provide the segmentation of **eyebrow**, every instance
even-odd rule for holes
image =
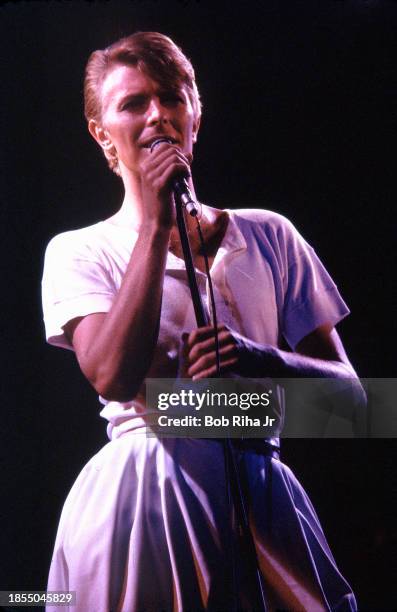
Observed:
[[[183,92],[183,87],[181,86],[176,85],[174,86],[170,85],[166,87],[161,87],[158,91],[158,95],[162,95],[169,94],[169,93],[181,95]]]
[[[140,91],[124,93],[117,103],[118,108],[119,107],[126,103],[130,101],[142,99],[143,100],[150,95],[143,91]],[[174,86],[168,87],[161,87],[156,91],[156,95],[160,97],[170,94],[181,96],[183,93],[183,87]]]
[[[142,99],[146,98],[149,94],[142,92],[130,92],[125,94],[118,100],[117,105],[119,106],[125,103],[126,102],[136,99]]]

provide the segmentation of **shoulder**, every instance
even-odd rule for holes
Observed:
[[[265,231],[272,232],[287,232],[292,233],[297,232],[297,230],[289,219],[277,212],[265,209],[255,209],[229,209],[228,211],[236,222],[238,224],[245,227],[260,228]]]
[[[289,250],[298,246],[308,246],[304,239],[291,221],[281,214],[271,210],[261,209],[229,209],[229,214],[246,239],[252,238],[257,241],[267,243],[268,247],[278,248]]]
[[[49,242],[46,248],[45,258],[46,262],[51,261],[55,259],[58,263],[74,260],[79,260],[89,262],[107,262],[112,255],[120,241],[114,234],[115,231],[112,225],[102,221],[92,225],[77,229],[63,232],[53,237]]]
[[[50,239],[46,250],[51,253],[56,251],[60,254],[72,251],[70,250],[87,254],[101,244],[101,238],[104,231],[102,227],[105,223],[99,222],[89,226],[73,230],[69,230],[56,235]]]

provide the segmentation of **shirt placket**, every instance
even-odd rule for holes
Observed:
[[[226,266],[227,254],[225,253],[222,258],[218,260],[211,270],[211,277],[213,288],[215,303],[217,319],[218,324],[222,323],[229,327],[235,328],[236,319],[235,312],[235,302],[233,296],[226,283]],[[212,306],[210,298],[209,284],[207,278],[206,283],[206,299],[212,322],[213,320],[213,315]]]

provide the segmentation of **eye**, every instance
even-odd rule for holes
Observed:
[[[122,105],[121,108],[122,111],[127,110],[138,110],[144,107],[147,102],[146,97],[144,96],[133,96],[125,101]]]
[[[160,96],[161,103],[165,105],[176,105],[180,103],[184,103],[184,100],[182,96],[177,92],[166,92]]]

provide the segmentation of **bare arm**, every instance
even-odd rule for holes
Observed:
[[[65,330],[72,341],[81,370],[100,395],[109,400],[128,401],[134,397],[149,367],[157,339],[165,263],[168,246],[169,230],[151,226],[144,226],[141,230],[133,251],[122,285],[108,313],[95,313],[80,319],[75,319],[65,326]]]
[[[97,313],[70,321],[65,327],[65,331],[72,342],[81,368],[84,374],[100,395],[109,400],[127,401],[132,399],[138,390],[146,374],[151,362],[158,335],[164,274],[170,232],[174,221],[174,209],[170,184],[173,177],[188,171],[189,166],[186,157],[174,147],[163,143],[142,165],[142,195],[144,206],[144,218],[121,286],[108,313]]]
[[[360,433],[360,419],[356,420],[356,413],[351,413],[352,406],[358,411],[357,415],[364,414],[360,411],[366,407],[366,395],[360,381],[348,359],[338,333],[331,325],[322,325],[302,339],[294,352],[283,351],[275,347],[253,343],[222,325],[219,330],[221,371],[234,373],[243,377],[252,378],[292,379],[297,378],[322,378],[333,379],[334,383],[329,388],[329,398],[334,398],[339,411],[344,400],[348,409],[348,418],[352,419],[353,430]],[[186,358],[186,373],[195,380],[214,377],[217,373],[215,350],[214,330],[211,326],[196,330],[185,338],[184,354]]]
[[[348,359],[338,334],[331,325],[322,325],[300,341],[295,352],[288,352],[269,345],[259,345],[244,338],[224,326],[220,326],[219,339],[220,343],[221,363],[224,371],[233,370],[244,376],[295,377],[305,377],[356,378],[356,374]],[[214,376],[216,372],[215,357],[215,344],[213,328],[209,326],[192,332],[187,340],[188,368],[188,375],[194,378],[201,378]]]

